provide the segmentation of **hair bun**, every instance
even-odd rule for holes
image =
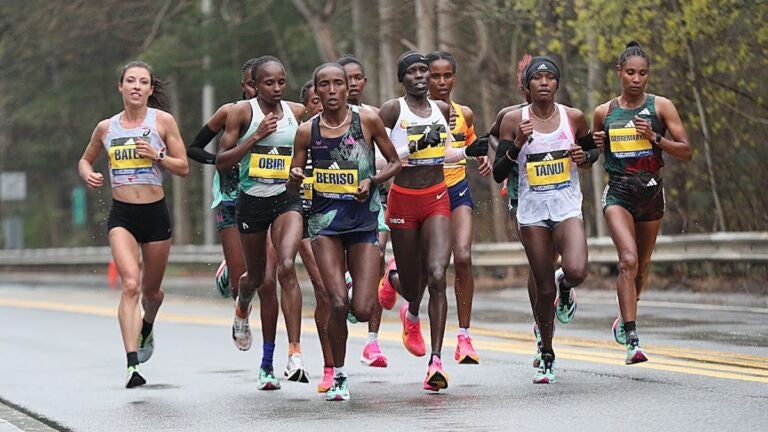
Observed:
[[[635,46],[639,47],[641,46],[639,42],[635,40],[632,40],[626,44],[625,48],[629,48]]]

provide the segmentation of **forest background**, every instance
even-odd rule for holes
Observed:
[[[134,58],[150,62],[158,76],[171,82],[175,114],[188,145],[205,120],[201,102],[206,84],[216,106],[239,99],[240,66],[246,59],[271,53],[285,64],[288,88],[284,99],[298,101],[299,90],[317,65],[351,52],[364,62],[369,80],[363,101],[376,106],[403,93],[395,75],[397,57],[407,50],[447,50],[458,58],[458,81],[452,98],[474,109],[477,132],[486,132],[501,107],[521,102],[516,79],[518,59],[525,53],[553,56],[562,67],[559,101],[583,110],[590,120],[594,107],[621,92],[615,71],[618,56],[628,41],[639,40],[652,60],[648,92],[669,97],[678,107],[694,150],[693,160],[685,164],[667,157],[663,177],[668,197],[662,234],[768,230],[768,208],[766,171],[768,120],[768,1],[646,0],[631,2],[616,0],[316,0],[7,0],[0,2],[0,171],[25,171],[28,190],[26,200],[0,202],[0,219],[22,219],[25,247],[62,247],[106,244],[105,222],[110,203],[109,187],[84,193],[76,167],[95,124],[122,109],[117,83],[121,66]],[[190,161],[190,177],[166,181],[174,219],[174,243],[197,244],[206,242],[204,190],[209,188],[199,164]],[[480,178],[470,163],[469,176],[476,203],[475,239],[484,243],[515,238],[499,188],[490,178]],[[606,178],[601,162],[582,174],[585,222],[590,236],[606,233],[594,206]],[[96,168],[106,171],[104,156]]]

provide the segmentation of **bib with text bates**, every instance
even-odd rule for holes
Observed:
[[[284,183],[288,180],[292,154],[292,147],[276,147],[254,146],[252,150],[249,167],[249,176],[258,182],[274,184],[279,183]]]
[[[408,142],[417,141],[430,131],[426,128],[437,128],[440,132],[440,141],[437,145],[419,150],[409,155],[408,160],[408,165],[413,166],[440,165],[444,162],[445,156],[445,145],[447,138],[447,134],[443,125],[438,124],[411,126],[407,127],[407,138]]]
[[[648,156],[652,154],[652,146],[649,140],[638,134],[633,121],[629,120],[626,124],[616,123],[611,124],[609,131],[609,136],[611,151],[618,159],[628,158],[636,158]]]
[[[151,171],[153,162],[151,159],[140,156],[137,151],[136,146],[136,141],[141,137],[123,137],[112,139],[109,151],[110,164],[114,174],[136,174]]]
[[[571,186],[570,173],[570,159],[567,150],[561,150],[537,154],[529,154],[527,157],[526,167],[528,178],[528,182],[532,191],[537,192],[541,192],[566,188]]]
[[[357,162],[353,161],[325,161],[317,161],[314,165],[314,193],[325,198],[344,200],[353,200],[357,191],[359,186],[358,167]]]

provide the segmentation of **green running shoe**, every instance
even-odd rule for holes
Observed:
[[[145,339],[142,335],[141,332],[139,333],[138,342],[137,356],[140,363],[144,363],[148,361],[151,357],[153,353],[154,349],[154,344],[153,329]]]
[[[281,389],[279,380],[275,377],[273,369],[268,370],[264,368],[260,368],[258,381],[257,388],[260,390],[277,390]]]
[[[617,343],[622,345],[626,345],[627,341],[626,336],[624,329],[624,323],[621,319],[621,317],[617,317],[617,318],[614,322],[612,327],[613,333],[614,338]]]
[[[541,353],[541,361],[537,372],[533,379],[533,384],[548,384],[556,382],[554,370],[555,357],[553,353]]]
[[[348,387],[348,377],[341,375],[337,375],[334,379],[334,383],[332,387],[326,394],[326,401],[347,401],[350,399],[350,395]]]
[[[564,324],[569,323],[575,315],[577,307],[576,289],[572,288],[568,289],[568,295],[563,295],[560,285],[564,279],[564,272],[561,267],[555,273],[555,284],[557,295],[555,302],[555,313],[557,320]]]
[[[644,362],[649,361],[639,344],[639,339],[635,331],[630,331],[627,335],[627,345],[626,343],[627,352],[625,360],[625,364],[630,365]]]

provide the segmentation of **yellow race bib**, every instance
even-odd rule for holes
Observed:
[[[353,161],[332,161],[325,160],[314,163],[314,193],[327,199],[353,200],[358,189],[359,185],[359,175],[357,162]]]
[[[112,140],[109,150],[110,165],[113,170],[117,170],[119,174],[134,174],[151,170],[153,162],[151,159],[142,157],[138,154],[135,142],[138,137],[125,137]]]
[[[408,162],[409,166],[439,165],[443,163],[445,158],[445,145],[447,138],[447,134],[443,125],[439,124],[431,124],[429,125],[408,126],[407,131],[407,138],[408,142],[417,142],[433,128],[437,128],[440,132],[440,141],[437,145],[419,150],[409,155]]]
[[[268,147],[255,145],[252,150],[249,166],[249,176],[256,181],[263,183],[283,183],[287,181],[289,177],[289,172],[292,156],[292,147]]]
[[[633,122],[625,124],[614,124],[609,129],[609,134],[610,148],[615,157],[620,159],[627,158],[636,158],[652,155],[652,144],[643,136],[638,134]]]
[[[302,198],[307,201],[312,201],[313,196],[314,182],[314,176],[306,176],[302,183]]]
[[[567,150],[562,150],[536,154],[530,154],[527,156],[526,167],[528,178],[528,182],[532,191],[540,192],[563,189],[571,186],[570,173],[570,159]]]

